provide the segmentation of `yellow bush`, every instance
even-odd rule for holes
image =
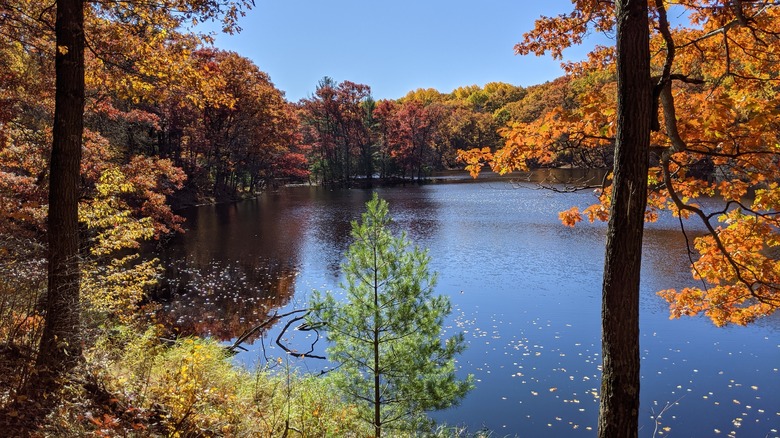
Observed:
[[[127,344],[124,355],[109,367],[111,385],[116,392],[122,393],[128,402],[141,409],[159,411],[166,429],[171,436],[234,436],[273,437],[296,432],[300,436],[334,437],[341,436],[367,436],[357,416],[357,410],[341,401],[338,393],[331,387],[327,377],[303,376],[288,368],[280,371],[259,370],[250,372],[233,364],[222,346],[214,341],[194,338],[183,339],[168,347],[160,346],[154,330],[149,330],[145,335],[136,337]]]

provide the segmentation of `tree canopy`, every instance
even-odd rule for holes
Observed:
[[[777,84],[780,11],[774,2],[718,2],[692,1],[671,3],[658,0],[650,4],[651,81],[654,102],[646,220],[654,221],[662,210],[700,222],[708,232],[703,236],[693,238],[692,273],[701,286],[659,292],[670,304],[672,317],[705,313],[716,325],[747,324],[776,310],[780,305],[777,250],[780,187],[777,182],[779,96]],[[539,119],[516,122],[502,131],[504,146],[496,150],[484,149],[464,151],[459,154],[475,175],[485,163],[502,174],[537,163],[555,164],[572,160],[577,165],[593,165],[612,160],[607,151],[615,141],[616,115],[615,48],[597,46],[585,61],[564,63],[571,92],[551,108],[541,110]],[[543,17],[515,48],[517,54],[548,53],[560,58],[564,49],[580,42],[589,29],[610,32],[615,22],[612,2],[575,1],[574,12],[553,17]],[[612,186],[609,178],[598,190],[598,202],[581,211],[575,207],[560,214],[564,224],[573,225],[582,219],[607,220]],[[687,23],[673,27],[668,16],[672,15]]]

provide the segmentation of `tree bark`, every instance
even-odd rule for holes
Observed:
[[[373,246],[373,275],[374,311],[373,344],[374,366],[373,370],[374,378],[374,416],[375,438],[381,438],[382,425],[381,420],[381,399],[380,386],[381,382],[380,365],[380,333],[379,329],[380,315],[379,290],[379,280],[378,276],[379,270],[379,264],[376,243]],[[376,241],[376,232],[374,236]]]
[[[598,434],[600,438],[637,437],[640,381],[639,328],[639,291],[644,214],[646,207],[648,164],[652,95],[649,64],[649,32],[647,0],[617,0],[616,4],[617,14],[617,72],[618,94],[617,125],[612,200],[607,236],[602,299],[602,347],[603,365]]]
[[[78,228],[78,207],[84,102],[84,0],[57,0],[57,11],[55,29],[57,50],[55,62],[56,76],[55,108],[50,169],[48,227],[48,287],[44,328],[37,361],[37,369],[44,374],[56,374],[74,365],[81,354],[80,323],[80,270],[78,258],[79,243]]]

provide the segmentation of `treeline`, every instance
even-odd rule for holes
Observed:
[[[164,197],[174,195],[178,205],[221,199],[234,199],[270,186],[296,181],[345,186],[372,180],[425,179],[432,171],[462,167],[456,151],[487,147],[494,150],[506,142],[501,133],[514,123],[531,121],[569,101],[578,90],[565,79],[527,88],[498,82],[461,87],[448,93],[430,89],[418,89],[397,100],[373,100],[369,85],[323,78],[310,97],[295,103],[288,102],[266,73],[246,57],[211,47],[209,37],[166,26],[164,15],[134,21],[131,17],[114,17],[110,7],[92,9],[85,22],[90,36],[86,58],[86,98],[82,173],[84,198],[92,198],[99,175],[113,166],[146,192],[133,205],[146,205],[146,213],[158,217],[161,229],[174,227]],[[0,197],[4,211],[15,211],[20,218],[43,217],[54,108],[54,36],[50,30],[54,18],[51,10],[34,2],[17,2],[3,14],[3,37],[0,41]],[[151,20],[164,21],[159,27],[150,25]],[[563,153],[556,164],[570,158]]]
[[[517,127],[533,124],[538,131],[549,131],[550,121],[561,117],[563,109],[571,109],[580,105],[580,97],[593,87],[600,88],[614,80],[612,75],[600,73],[574,79],[566,77],[526,88],[500,82],[460,87],[446,94],[434,89],[418,89],[397,100],[373,100],[368,86],[347,81],[339,83],[328,77],[321,80],[312,96],[298,103],[302,133],[313,180],[326,184],[348,185],[373,179],[424,179],[433,171],[464,167],[463,152],[474,149],[495,151],[509,141],[523,141],[517,135]],[[578,136],[560,133],[550,137],[546,156],[527,156],[522,159],[530,167],[570,166],[603,168],[611,166],[612,156],[609,140],[600,148],[584,149]]]
[[[483,88],[476,86],[460,88],[447,95],[433,89],[421,89],[410,93],[398,100],[373,100],[367,85],[345,81],[337,84],[333,79],[327,77],[321,80],[312,96],[299,102],[303,137],[310,148],[309,161],[313,176],[324,184],[349,184],[356,179],[389,178],[422,179],[435,170],[448,169],[458,166],[456,151],[462,148],[498,144],[500,140],[497,130],[506,122],[506,104],[520,100],[525,94],[524,88],[502,83],[490,83]]]
[[[108,168],[117,167],[129,179],[136,180],[149,191],[147,198],[180,190],[192,202],[199,199],[232,197],[242,192],[253,192],[270,183],[308,177],[306,158],[301,152],[299,125],[295,107],[287,102],[268,76],[249,60],[234,53],[211,48],[206,37],[138,23],[109,20],[96,13],[87,16],[90,39],[85,61],[86,81],[85,127],[82,164],[83,198],[92,198],[98,177]],[[0,40],[0,199],[4,211],[14,211],[25,217],[43,217],[40,209],[45,203],[48,157],[52,142],[52,125],[54,110],[54,35],[48,30],[53,18],[52,11],[34,2],[20,2],[17,9],[3,15],[3,36]]]

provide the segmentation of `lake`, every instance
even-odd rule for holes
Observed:
[[[415,243],[430,250],[432,269],[438,272],[437,293],[450,296],[454,308],[445,332],[463,331],[470,347],[459,359],[460,373],[475,375],[476,387],[458,407],[431,415],[438,421],[469,426],[472,431],[485,427],[497,435],[594,437],[597,423],[600,376],[600,298],[606,224],[580,223],[575,229],[561,225],[556,213],[575,205],[582,208],[596,201],[592,191],[561,193],[537,189],[535,173],[528,182],[492,177],[472,181],[462,174],[452,174],[431,184],[375,189],[388,202],[398,230],[405,230]],[[187,234],[170,239],[158,250],[166,265],[166,282],[158,297],[164,304],[161,321],[183,334],[201,334],[228,341],[275,312],[304,307],[311,290],[338,290],[344,253],[350,243],[350,221],[359,218],[372,191],[357,189],[330,190],[318,187],[287,187],[241,203],[199,207],[185,211]],[[780,429],[780,319],[777,314],[748,327],[716,328],[705,318],[668,319],[668,307],[655,291],[695,285],[690,275],[686,242],[676,218],[662,216],[658,222],[647,225],[644,244],[641,296],[641,382],[640,436],[709,437],[714,436],[778,437]],[[235,358],[250,367],[283,356],[283,351],[272,345],[279,323]],[[308,360],[297,364],[301,369],[315,371],[327,365]],[[312,339],[300,333],[290,342],[306,349]],[[691,237],[702,230],[692,219],[685,226]],[[572,174],[564,172],[556,176],[567,179]]]

